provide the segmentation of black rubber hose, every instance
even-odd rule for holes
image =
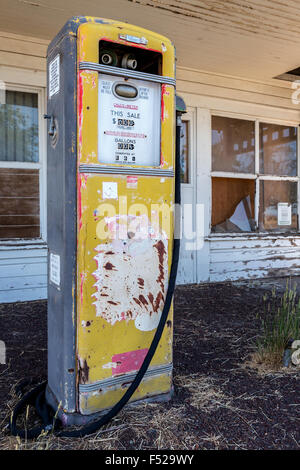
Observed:
[[[55,433],[58,437],[82,437],[94,433],[116,416],[127,403],[141,382],[155,353],[166,323],[172,300],[175,287],[179,257],[180,243],[180,239],[176,237],[173,241],[172,260],[168,288],[162,314],[153,339],[147,354],[135,378],[121,399],[102,417],[78,429],[70,431],[59,431]],[[44,382],[28,393],[22,398],[13,411],[10,424],[10,430],[12,435],[23,437],[30,439],[38,437],[42,432],[53,428],[57,428],[58,422],[53,423],[53,420],[48,412],[49,408],[45,400],[45,391],[47,383]],[[34,399],[36,402],[36,407],[39,414],[43,420],[44,426],[25,431],[17,428],[16,423],[17,418],[20,413],[29,403],[33,403]],[[181,200],[180,187],[180,126],[176,125],[176,154],[175,177],[175,204],[180,204]]]

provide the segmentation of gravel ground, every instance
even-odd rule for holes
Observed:
[[[47,357],[46,324],[46,301],[0,305],[0,339],[5,341],[7,348],[7,365],[0,365],[0,449],[170,449],[300,449],[300,427],[299,368],[271,371],[256,365],[251,359],[260,325],[256,317],[262,307],[262,295],[275,285],[278,290],[284,287],[286,279],[250,283],[179,286],[176,290],[175,298],[174,365],[174,396],[169,403],[143,404],[127,407],[117,417],[97,434],[80,439],[69,439],[52,436],[42,436],[36,441],[21,441],[10,436],[5,428],[12,409],[17,400],[13,387],[24,378],[33,377],[46,378]],[[300,287],[300,280],[295,277],[295,281]]]

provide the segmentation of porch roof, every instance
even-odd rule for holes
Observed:
[[[69,18],[76,15],[85,15],[116,19],[141,26],[165,35],[175,42],[179,66],[254,80],[270,81],[273,77],[300,66],[300,33],[299,2],[295,0],[206,0],[197,1],[187,0],[111,0],[104,2],[97,0],[50,0],[1,0],[0,30],[49,41]]]

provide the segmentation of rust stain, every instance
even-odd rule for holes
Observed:
[[[159,265],[159,273],[160,273],[157,279],[157,281],[160,285],[162,292],[164,292],[164,257],[166,253],[165,247],[162,241],[160,239],[154,246],[156,249],[158,253]]]
[[[139,295],[139,298],[140,302],[144,305],[148,305],[148,303],[144,296],[143,295]]]
[[[108,270],[115,270],[114,268],[116,267],[112,264],[113,263],[107,262],[104,266],[105,269]]]
[[[152,306],[153,311],[156,312],[157,312],[159,308],[160,302],[164,300],[164,297],[162,292],[160,291],[157,295],[155,301],[154,300],[153,294],[151,293],[148,294],[148,298]]]
[[[89,368],[86,359],[83,360],[85,361],[80,360],[79,363],[79,379],[80,383],[84,384],[88,382],[89,376]]]

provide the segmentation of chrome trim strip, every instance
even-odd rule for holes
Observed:
[[[79,70],[92,70],[111,75],[122,76],[127,78],[131,78],[144,80],[154,82],[176,86],[176,80],[170,77],[156,75],[154,74],[148,74],[143,72],[135,71],[118,67],[110,66],[99,64],[92,62],[79,62]]]
[[[90,173],[107,174],[130,175],[158,176],[165,177],[174,177],[174,170],[166,170],[158,168],[159,169],[151,168],[142,168],[126,167],[94,165],[89,165],[81,164],[79,167],[79,173]]]
[[[79,393],[89,393],[95,391],[99,391],[100,387],[102,390],[108,388],[115,386],[121,385],[124,383],[131,383],[134,379],[137,373],[137,372],[126,374],[119,376],[114,377],[95,382],[91,384],[79,384]],[[171,362],[170,364],[159,366],[146,371],[144,378],[148,378],[159,375],[166,374],[171,374],[173,369],[173,365]]]

